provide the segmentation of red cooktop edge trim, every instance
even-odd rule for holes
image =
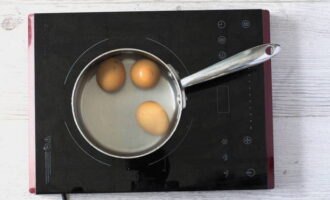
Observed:
[[[36,193],[36,168],[35,141],[35,99],[34,94],[35,96],[34,87],[34,14],[30,14],[28,17],[28,78],[29,100],[28,98],[29,104],[29,112],[28,131],[29,137],[28,135],[29,141],[29,192],[32,193]]]
[[[268,61],[264,63],[264,76],[265,98],[265,120],[266,128],[265,126],[266,136],[266,149],[268,178],[267,181],[267,188],[272,189],[270,188],[274,188],[274,163],[273,140],[273,124],[272,101],[272,84],[271,65],[271,61]],[[270,15],[268,10],[264,10],[262,11],[263,23],[263,42],[266,43],[270,43]]]

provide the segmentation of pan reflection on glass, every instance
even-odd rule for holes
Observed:
[[[78,78],[75,99],[76,106],[74,106],[77,111],[76,121],[83,136],[88,142],[98,150],[106,154],[117,157],[131,157],[148,152],[166,141],[169,137],[177,118],[176,88],[172,85],[173,80],[167,71],[163,71],[160,67],[160,76],[155,85],[151,88],[144,89],[135,85],[129,75],[132,67],[137,60],[141,60],[144,56],[126,52],[115,55],[115,58],[121,60],[124,66],[126,73],[125,83],[117,90],[108,92],[101,88],[97,81],[97,70],[100,64],[106,60],[110,60],[106,55],[100,62],[99,59],[84,70]],[[158,116],[160,126],[149,128],[152,123],[151,119],[142,115],[146,113],[151,112],[154,116]],[[145,103],[143,112],[137,112],[138,108]],[[157,109],[156,103],[162,109]],[[156,104],[149,104],[153,102]]]

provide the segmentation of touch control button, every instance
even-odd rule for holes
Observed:
[[[220,141],[222,145],[227,145],[228,143],[228,139],[226,138],[222,138]]]
[[[251,168],[250,168],[246,170],[245,174],[249,177],[251,178],[255,176],[256,172],[255,169]]]
[[[228,161],[228,154],[226,153],[222,155],[222,159],[224,162]]]
[[[227,178],[228,178],[229,174],[230,173],[228,169],[227,169],[223,171],[224,177]]]
[[[245,29],[249,28],[251,25],[250,21],[245,19],[246,20],[242,20],[241,23],[241,27]]]
[[[223,20],[219,20],[217,24],[219,29],[224,29],[226,26],[226,22]]]
[[[224,59],[227,57],[227,53],[223,51],[220,51],[218,55],[219,59],[223,60]]]
[[[243,140],[242,140],[244,144],[248,145],[252,143],[253,141],[252,137],[248,136],[243,137]]]
[[[219,36],[217,39],[218,43],[222,45],[226,43],[226,37],[224,36]]]

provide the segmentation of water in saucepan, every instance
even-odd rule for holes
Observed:
[[[145,101],[154,101],[161,105],[167,114],[171,125],[173,125],[177,112],[176,95],[174,86],[169,77],[163,71],[158,83],[152,88],[146,89],[142,89],[134,85],[130,77],[131,68],[134,63],[139,57],[128,54],[116,57],[122,60],[125,67],[126,75],[126,79],[123,87],[119,90],[115,92],[107,92],[101,89],[96,80],[96,69],[97,65],[93,66],[85,72],[84,76],[80,84],[81,89],[78,101],[79,116],[83,125],[83,134],[92,145],[103,152],[118,152],[119,154],[128,155],[138,152],[144,152],[158,144],[166,137],[168,133],[161,135],[155,135],[148,133],[141,128],[138,123],[136,117],[137,108]],[[172,130],[170,126],[169,132]]]

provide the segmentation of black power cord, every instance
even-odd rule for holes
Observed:
[[[67,195],[68,194],[62,193],[61,196],[62,196],[62,200],[68,200]]]

